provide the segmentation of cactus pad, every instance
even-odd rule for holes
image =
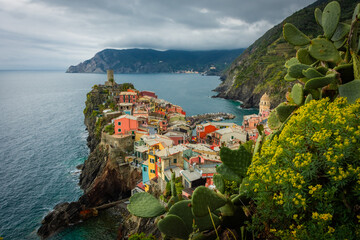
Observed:
[[[225,147],[221,148],[220,153],[221,161],[228,167],[236,174],[240,177],[242,178],[246,176],[247,169],[251,162],[252,158],[252,154],[242,145],[241,144],[238,150],[232,150],[228,148]]]
[[[287,73],[284,77],[285,80],[291,82],[291,81],[295,81],[297,79],[292,77]]]
[[[188,231],[186,226],[183,220],[179,217],[175,215],[169,214],[165,217],[166,218],[160,220],[157,225],[159,230],[166,235],[171,237],[183,239],[188,239],[188,237],[191,232]]]
[[[358,3],[354,10],[353,16],[352,17],[352,21],[356,20],[356,16],[359,20],[360,19],[360,15],[359,17],[360,13],[360,3]]]
[[[179,196],[171,196],[171,198],[169,200],[167,205],[168,209],[171,209],[172,206],[179,201],[180,201]]]
[[[206,215],[208,216],[200,217],[195,217],[195,223],[196,225],[199,229],[199,231],[203,231],[211,229],[213,229],[213,224],[211,220],[210,215]],[[211,216],[213,220],[216,227],[219,225],[221,221],[220,221],[219,217],[212,213],[211,212]]]
[[[278,118],[281,122],[284,122],[297,107],[296,105],[284,103],[280,103],[276,108],[276,111]]]
[[[303,104],[304,100],[304,95],[303,86],[300,84],[298,83],[294,85],[291,92],[291,96],[295,103],[296,104],[299,106]]]
[[[303,104],[306,104],[310,102],[312,99],[313,101],[313,98],[311,94],[308,94],[305,100],[305,103]]]
[[[323,11],[322,16],[322,21],[321,21],[324,32],[326,38],[330,39],[333,35],[338,25],[341,13],[341,9],[339,3],[335,1],[333,1],[326,5],[326,6]]]
[[[336,79],[335,74],[329,74],[324,77],[314,78],[307,81],[304,88],[307,90],[310,89],[315,89],[324,87],[331,83],[335,82]]]
[[[299,30],[292,24],[290,23],[286,23],[283,27],[283,31],[284,39],[290,43],[291,44],[297,46],[301,46],[306,45],[310,43],[310,39],[303,33]]]
[[[224,164],[222,164],[216,167],[216,169],[217,173],[221,174],[223,177],[225,179],[229,181],[241,182],[242,178],[239,176],[228,167]]]
[[[352,53],[353,67],[354,78],[356,79],[360,79],[360,62],[358,56],[354,53]]]
[[[316,8],[314,12],[316,22],[321,26],[322,26],[322,11],[318,8]]]
[[[192,226],[194,217],[193,216],[191,208],[191,200],[184,200],[174,204],[169,211],[168,215],[169,214],[175,215],[181,218],[185,224],[186,227],[189,233],[193,231]]]
[[[301,78],[305,76],[302,73],[302,71],[308,69],[310,66],[303,64],[295,64],[291,66],[290,67],[288,70],[288,75],[289,73],[290,77],[297,78]]]
[[[279,129],[281,127],[281,123],[279,119],[278,118],[276,111],[271,111],[271,112],[268,119],[268,123],[269,127],[273,130]]]
[[[213,176],[213,180],[216,187],[221,193],[224,193],[225,191],[225,185],[224,180],[222,176],[223,175],[218,174],[214,174]]]
[[[309,79],[320,77],[324,77],[324,75],[313,68],[308,68],[307,70],[303,70],[302,72],[305,77]]]
[[[298,59],[300,63],[304,64],[309,65],[313,64],[316,60],[312,57],[311,56],[308,51],[308,50],[304,48],[300,48],[297,52],[296,54],[296,58]]]
[[[323,61],[333,62],[338,63],[341,59],[339,53],[333,43],[326,39],[322,38],[317,38],[312,40],[311,39],[311,43],[309,47],[309,51],[310,55],[316,59]]]
[[[355,102],[359,97],[360,99],[360,80],[358,79],[356,79],[350,82],[339,86],[339,92],[340,96],[345,97],[347,97],[348,102],[351,103],[355,103]]]
[[[285,63],[285,67],[287,68],[291,67],[291,66],[296,64],[300,64],[299,60],[295,57],[291,58],[287,61]]]
[[[350,25],[343,23],[339,23],[335,32],[331,39],[334,42],[341,40],[343,41],[344,37],[349,33],[350,29]]]
[[[146,218],[150,218],[154,217],[159,216],[164,213],[165,213],[165,209],[155,197],[150,194],[146,192],[141,192],[143,193],[137,193],[133,195],[130,199],[130,203],[127,207],[130,213],[136,216]]]
[[[214,191],[207,188],[203,186],[198,186],[193,193],[192,198],[192,207],[193,215],[196,217],[203,217],[209,214],[209,212],[208,208],[209,208],[211,212],[225,205],[227,201],[225,197],[219,194]]]

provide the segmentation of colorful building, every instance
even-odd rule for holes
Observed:
[[[267,116],[269,115],[270,109],[270,104],[271,104],[269,95],[266,94],[268,93],[264,93],[260,100],[259,107],[259,115],[262,116],[263,116],[265,112],[267,112]]]
[[[137,131],[139,127],[138,118],[130,115],[123,115],[119,117],[114,119],[113,120],[115,133],[116,135],[121,134],[121,135],[130,134],[135,134],[135,131]]]
[[[206,143],[207,141],[207,136],[208,134],[213,132],[219,129],[220,128],[215,127],[214,125],[210,123],[205,123],[207,124],[201,124],[196,126],[196,130],[197,142],[200,143]]]
[[[157,98],[158,97],[154,92],[150,91],[141,91],[139,95],[142,97],[146,96],[154,98]]]
[[[137,93],[133,92],[120,92],[119,97],[119,103],[136,103],[137,97]]]
[[[213,145],[218,146],[222,146],[222,144],[229,145],[230,143],[237,142],[245,143],[247,140],[247,132],[240,128],[241,127],[235,127],[237,128],[229,127],[231,128],[226,128],[217,130],[212,133],[211,134],[212,141]]]

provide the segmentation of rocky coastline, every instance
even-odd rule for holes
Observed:
[[[66,202],[57,204],[54,208],[42,221],[37,233],[43,240],[60,231],[70,225],[75,224],[97,215],[98,211],[103,209],[102,206],[111,207],[118,205],[117,201],[130,197],[131,189],[135,187],[137,183],[141,178],[141,172],[137,169],[125,163],[123,157],[128,150],[126,145],[115,148],[105,141],[102,141],[104,133],[99,135],[97,131],[96,118],[92,113],[96,110],[97,106],[105,101],[107,94],[94,88],[87,96],[85,118],[84,122],[89,134],[87,140],[87,144],[90,150],[90,154],[84,164],[79,166],[82,170],[79,181],[79,184],[84,193],[76,202]],[[131,232],[130,223],[123,223],[121,227],[122,236],[128,236]],[[121,212],[125,220],[128,216],[126,206],[121,208],[116,208],[117,210],[122,209]],[[137,223],[141,219],[136,220],[132,219],[133,225]],[[140,229],[135,227],[135,230]],[[114,203],[113,205],[108,203]]]

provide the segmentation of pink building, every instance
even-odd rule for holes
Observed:
[[[123,115],[113,120],[115,133],[116,135],[135,134],[135,131],[137,131],[139,127],[139,123],[137,117],[132,116],[128,115]]]
[[[243,126],[246,131],[256,129],[256,127],[262,120],[260,116],[255,114],[251,114],[253,115],[248,115],[244,116],[243,122]]]
[[[137,93],[133,92],[120,92],[119,97],[119,103],[136,103],[137,97]]]
[[[172,105],[165,110],[169,113],[179,113],[183,115],[186,115],[186,112],[184,111],[183,110],[180,106],[174,105]]]

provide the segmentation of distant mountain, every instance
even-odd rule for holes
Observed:
[[[286,70],[284,66],[285,60],[295,56],[296,52],[295,48],[284,40],[282,34],[282,27],[284,23],[292,23],[303,32],[309,36],[315,37],[323,32],[321,28],[315,21],[314,16],[314,11],[317,7],[323,10],[326,4],[333,0],[319,0],[303,9],[298,11],[268,31],[243,52],[232,64],[222,77],[223,82],[214,90],[218,92],[217,97],[220,97],[229,99],[240,100],[244,103],[243,107],[257,107],[260,99],[265,91],[270,95],[272,107],[276,107],[281,102],[285,100],[285,94],[288,88],[290,88],[292,83],[287,82],[282,78],[286,75]],[[341,17],[340,21],[345,22],[351,19],[355,6],[360,1],[352,0],[337,0],[341,6]]]
[[[198,51],[184,51],[176,50],[160,51],[149,49],[128,49],[124,50],[106,49],[105,50],[98,52],[94,57],[75,66],[70,66],[67,71],[69,73],[102,73],[109,69],[113,69],[115,73],[170,73],[190,71],[205,73],[208,75],[220,75],[235,59],[240,54],[244,51],[244,49],[224,50]]]

